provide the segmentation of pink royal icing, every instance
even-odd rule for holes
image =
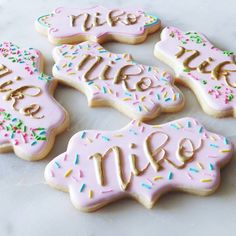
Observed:
[[[0,116],[0,151],[6,151],[13,148],[15,153],[20,157],[27,160],[36,160],[44,157],[48,152],[53,143],[54,137],[61,130],[59,127],[65,124],[66,117],[66,113],[54,99],[51,94],[55,86],[55,80],[52,80],[52,77],[46,75],[41,71],[42,63],[42,57],[39,51],[31,48],[27,49],[23,49],[9,42],[0,43],[0,93],[1,97]],[[54,114],[52,117],[52,110]]]
[[[195,91],[203,105],[207,104],[206,112],[215,114],[219,116],[224,115],[230,115],[234,113],[234,117],[236,115],[235,111],[236,111],[235,101],[236,95],[236,82],[235,78],[236,74],[236,66],[233,53],[229,51],[222,51],[211,44],[206,37],[199,33],[191,31],[189,32],[185,32],[173,27],[166,27],[161,34],[161,41],[156,44],[155,49],[155,53],[159,59],[163,59],[167,63],[174,68],[179,81],[191,87]]]
[[[70,37],[74,37],[77,36],[77,38],[72,40],[74,42],[80,42],[88,39],[95,41],[102,39],[104,36],[108,36],[107,39],[109,40],[111,36],[122,36],[127,38],[136,38],[150,32],[150,33],[159,29],[161,22],[156,16],[145,13],[142,9],[130,9],[116,8],[118,9],[110,8],[110,9],[100,6],[96,6],[84,9],[74,8],[67,8],[61,7],[56,9],[53,13],[39,17],[36,21],[36,26],[42,31],[48,34],[49,40],[54,43],[66,43]],[[122,41],[122,38],[111,38],[118,41]]]
[[[150,119],[155,117],[161,112],[175,111],[183,107],[184,100],[182,94],[174,85],[173,79],[168,73],[161,71],[155,67],[137,64],[129,54],[114,54],[106,50],[97,43],[86,42],[76,45],[64,45],[54,48],[53,55],[56,62],[53,68],[53,75],[60,81],[76,88],[83,92],[87,95],[90,106],[93,101],[104,106],[104,102],[109,105],[112,105],[127,114],[133,118],[138,119]]]
[[[233,151],[233,145],[228,139],[217,134],[209,132],[196,120],[192,118],[184,118],[157,126],[152,126],[134,120],[125,127],[117,131],[105,131],[87,130],[79,132],[72,137],[68,145],[67,151],[54,158],[47,166],[45,170],[45,177],[48,184],[59,189],[69,192],[71,200],[75,207],[87,211],[92,211],[114,200],[131,196],[137,199],[148,208],[152,207],[156,200],[164,193],[173,190],[180,190],[197,194],[204,195],[208,194],[215,190],[219,184],[220,180],[220,172],[219,168],[226,164],[231,158]]]

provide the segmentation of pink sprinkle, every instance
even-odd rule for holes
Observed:
[[[208,156],[208,157],[213,158],[217,158],[217,156],[209,155]]]
[[[101,193],[109,193],[114,191],[111,189],[109,190],[101,191]]]
[[[141,128],[141,132],[143,133],[145,128],[143,125]]]
[[[73,177],[71,178],[77,182],[79,182],[79,181],[75,176],[71,176]]]
[[[98,139],[98,138],[100,134],[101,133],[97,133],[95,136],[96,139]]]
[[[193,178],[188,172],[187,174],[188,178],[191,180],[193,180]]]
[[[83,173],[80,169],[79,173],[79,177],[82,178],[83,177]]]
[[[65,154],[63,161],[66,161],[67,159],[67,154]]]
[[[54,170],[49,171],[51,172],[51,177],[55,177],[55,175],[53,171]]]
[[[19,143],[19,142],[16,138],[14,141],[14,145],[18,145]]]
[[[150,179],[146,178],[147,181],[152,185],[154,185]]]

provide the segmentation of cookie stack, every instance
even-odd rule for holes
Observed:
[[[142,122],[152,120],[163,112],[177,112],[184,107],[184,96],[175,84],[182,84],[192,89],[205,112],[215,117],[236,116],[235,104],[236,90],[235,78],[236,66],[232,52],[220,50],[212,45],[203,34],[195,32],[185,32],[173,27],[165,27],[161,33],[161,40],[155,44],[154,55],[175,70],[175,77],[157,67],[139,64],[128,53],[116,54],[108,51],[99,44],[108,41],[113,41],[131,44],[142,43],[148,35],[161,29],[161,22],[157,16],[148,14],[141,9],[106,8],[101,6],[97,6],[85,9],[59,8],[50,14],[39,17],[35,22],[36,30],[48,36],[50,43],[57,44],[52,53],[55,63],[52,70],[53,77],[45,75],[43,71],[43,59],[40,52],[32,48],[23,49],[10,42],[0,43],[0,92],[2,96],[0,111],[0,152],[14,151],[16,155],[25,160],[32,161],[39,160],[47,156],[54,143],[55,136],[65,130],[69,124],[69,115],[52,96],[58,82],[72,87],[87,95],[89,106],[110,106],[118,110],[133,120],[125,127],[116,131],[88,130],[80,131],[72,137],[65,152],[56,157],[45,168],[45,179],[50,186],[68,192],[74,207],[84,211],[93,211],[117,199],[131,196],[148,208],[152,207],[160,196],[168,191],[179,190],[200,195],[207,195],[215,191],[220,181],[220,168],[229,162],[233,153],[233,144],[225,137],[208,131],[196,119],[188,117],[160,125],[149,125]]]

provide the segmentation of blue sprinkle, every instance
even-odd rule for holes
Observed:
[[[85,184],[83,183],[80,189],[80,193],[81,192],[84,190],[85,186]]]
[[[56,65],[56,68],[59,72],[60,69],[58,65]]]
[[[199,172],[197,169],[193,168],[190,167],[189,170],[190,171],[197,173]]]
[[[170,98],[166,98],[165,101],[166,102],[170,101],[172,99]]]
[[[168,174],[168,180],[171,180],[173,178],[173,174],[174,173],[170,172]]]
[[[203,129],[203,127],[200,127],[198,131],[200,133],[202,133]]]
[[[59,168],[61,167],[59,163],[55,161],[54,163],[58,169]]]
[[[105,95],[107,93],[106,89],[103,85],[102,90],[102,91]]]
[[[139,104],[138,109],[140,113],[142,110],[141,106]]]
[[[101,138],[105,141],[110,141],[110,139],[109,138],[105,136],[101,136]]]
[[[87,132],[82,132],[81,136],[79,136],[83,139],[85,137],[86,133]]]
[[[224,138],[224,144],[228,145],[229,143],[228,139],[226,138]]]
[[[17,120],[17,118],[13,118],[12,121],[13,122]]]
[[[79,155],[77,153],[75,157],[74,163],[76,166],[79,162]]]
[[[46,133],[46,131],[42,131],[38,134],[41,135],[47,134]]]
[[[131,93],[125,92],[125,96],[126,95],[131,97],[133,95],[129,94]]]
[[[14,137],[14,133],[12,132],[10,136],[11,139],[15,138]]]
[[[152,187],[150,185],[143,183],[142,182],[142,186],[148,189],[152,189]]]
[[[209,164],[209,169],[212,170],[215,168],[213,166],[210,162]]]
[[[148,68],[148,72],[150,72],[152,68],[149,66]]]
[[[179,129],[175,124],[171,124],[170,126],[176,129]]]
[[[94,83],[93,81],[90,81],[86,84],[90,85]]]
[[[35,141],[34,140],[31,144],[31,146],[33,146],[38,142]]]
[[[210,148],[211,147],[217,148],[220,147],[214,144],[210,144]]]
[[[188,121],[187,126],[189,128],[191,128],[191,123],[192,122]]]
[[[160,95],[158,94],[156,95],[158,100],[160,100]]]

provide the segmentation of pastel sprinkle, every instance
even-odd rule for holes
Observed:
[[[85,137],[86,133],[87,132],[82,132],[81,136],[79,136],[83,139]]]
[[[75,157],[74,163],[76,166],[79,162],[79,155],[77,153]]]
[[[58,169],[59,168],[61,167],[59,163],[55,161],[54,163]]]
[[[213,166],[210,162],[209,164],[209,169],[212,170],[215,168]]]
[[[203,127],[200,127],[198,131],[200,133],[202,133],[203,129]]]
[[[200,182],[212,182],[212,179],[201,179]]]
[[[156,176],[152,178],[154,179],[152,180],[156,181],[164,178],[161,176]]]
[[[143,187],[148,189],[152,189],[152,187],[150,185],[143,183],[142,184]]]
[[[224,144],[228,145],[229,143],[228,139],[226,138],[224,138]]]
[[[110,139],[109,138],[105,136],[101,136],[101,138],[105,141],[110,141]]]
[[[93,196],[93,191],[91,190],[89,190],[89,198],[91,199]]]
[[[231,150],[220,150],[221,153],[227,153],[231,152]]]
[[[80,192],[84,192],[83,191],[86,185],[83,183],[80,189]]]
[[[198,169],[192,168],[190,166],[189,171],[197,173],[200,171],[196,170]]]
[[[168,174],[168,180],[172,180],[173,176],[173,174],[174,173],[170,172]]]
[[[65,172],[64,177],[67,177],[71,175],[69,174],[71,174],[73,170],[71,169],[69,169]]]

